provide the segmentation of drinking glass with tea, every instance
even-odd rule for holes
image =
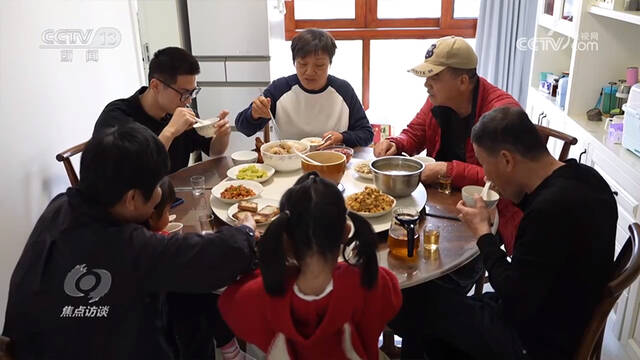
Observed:
[[[452,189],[451,185],[452,183],[452,177],[448,175],[440,175],[438,178],[439,183],[438,186],[438,191],[445,194],[450,194]]]
[[[392,211],[393,216],[389,231],[388,240],[387,240],[390,253],[397,257],[405,259],[413,259],[417,257],[417,252],[420,242],[419,237],[419,233],[416,229],[419,217],[419,211],[412,208],[396,208]]]
[[[433,251],[437,249],[439,245],[440,229],[438,225],[429,223],[425,226],[423,234],[424,249],[428,251]]]

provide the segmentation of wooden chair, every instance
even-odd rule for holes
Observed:
[[[599,360],[601,352],[607,317],[623,291],[633,283],[637,279],[640,274],[640,257],[638,253],[638,242],[640,238],[640,224],[634,223],[629,226],[630,236],[625,243],[622,249],[615,260],[612,280],[607,284],[604,290],[602,299],[595,309],[592,317],[585,331],[578,350],[574,357],[577,360]]]
[[[13,357],[11,356],[10,349],[10,339],[6,337],[2,336],[0,336],[0,360],[13,360]]]
[[[75,170],[71,161],[71,157],[81,152],[85,149],[87,142],[85,142],[74,146],[56,155],[56,160],[63,163],[69,179],[71,186],[75,186],[78,184],[79,180],[78,176]]]
[[[547,143],[550,137],[558,139],[564,142],[563,146],[559,155],[558,158],[559,161],[563,161],[567,159],[569,154],[569,150],[572,145],[577,145],[578,139],[572,136],[556,130],[546,127],[540,125],[536,125],[537,130],[545,143]]]
[[[544,143],[548,143],[549,138],[554,138],[563,141],[564,143],[558,158],[559,161],[565,161],[568,157],[569,152],[571,145],[577,145],[578,139],[572,136],[556,130],[540,125],[535,125]],[[474,286],[474,295],[480,295],[483,293],[484,285],[489,282],[488,276],[484,276],[479,278],[476,282]]]

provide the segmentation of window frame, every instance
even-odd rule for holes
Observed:
[[[363,40],[362,69],[362,100],[365,110],[369,108],[370,56],[370,41],[385,39],[432,39],[452,35],[467,38],[476,38],[477,18],[454,18],[454,0],[441,0],[441,18],[387,19],[379,19],[377,15],[377,0],[355,0],[355,19],[295,19],[295,0],[285,0],[285,40],[290,40],[298,33],[308,28],[317,28],[327,30],[337,40]]]

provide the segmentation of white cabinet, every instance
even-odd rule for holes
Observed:
[[[192,55],[197,56],[260,56],[265,57],[269,56],[269,30],[266,0],[187,0]]]
[[[223,108],[230,111],[228,118],[232,125],[238,113],[249,105],[271,81],[270,68],[270,22],[282,22],[284,14],[269,10],[268,2],[272,0],[186,0],[188,27],[185,32],[189,34],[192,53],[200,63],[201,72],[198,78],[198,85],[203,88],[196,102],[197,110],[202,118],[215,117]],[[232,135],[228,152],[253,148],[253,139],[244,137],[232,127]]]
[[[634,217],[639,203],[634,199],[623,189],[619,183],[607,175],[606,168],[612,165],[605,157],[596,152],[590,159],[589,164],[600,173],[612,189],[618,205],[618,219],[615,242],[615,256],[617,256],[629,236],[628,227],[634,221]],[[610,315],[608,325],[617,339],[621,339],[623,334],[623,326],[625,323],[625,317],[631,316],[627,312],[630,289],[626,289],[621,295]],[[628,307],[630,311],[636,311],[637,304]],[[627,321],[629,327],[632,323]],[[633,288],[637,288],[636,284]]]
[[[199,61],[200,69],[200,73],[198,77],[198,81],[203,82],[225,82],[227,78],[226,70],[224,61]]]
[[[227,81],[232,82],[270,82],[270,72],[269,63],[265,61],[227,61],[226,63]]]
[[[618,254],[628,237],[628,227],[631,222],[640,222],[640,158],[618,144],[607,142],[607,135],[602,122],[591,122],[586,119],[586,111],[594,106],[603,85],[624,78],[626,66],[640,66],[640,47],[637,42],[640,31],[640,13],[603,10],[593,7],[590,0],[574,0],[575,11],[574,22],[569,22],[559,19],[558,4],[565,2],[557,0],[553,16],[543,15],[543,0],[539,0],[536,28],[530,78],[530,88],[527,103],[527,111],[532,121],[561,131],[578,138],[578,144],[571,147],[569,156],[595,168],[609,184],[616,197],[618,209],[618,221],[615,241],[615,254]],[[624,291],[611,313],[607,326],[621,343],[631,358],[640,360],[640,288],[638,280]],[[552,72],[556,74],[568,70],[570,74],[565,109],[560,109],[544,94],[538,91],[541,72]],[[558,144],[548,144],[550,151],[556,155]],[[557,49],[552,45],[560,45]]]

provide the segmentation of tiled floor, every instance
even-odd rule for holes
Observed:
[[[603,343],[603,347],[601,355],[601,360],[633,360],[626,353],[623,348],[623,347],[614,337],[609,331],[605,331],[605,337]]]
[[[632,360],[626,353],[620,344],[608,330],[605,334],[605,337],[603,345],[603,350],[601,356],[601,360]],[[247,351],[251,354],[254,355],[256,359],[263,359],[263,356],[258,355],[259,351],[257,348]],[[399,346],[401,345],[401,339],[396,336],[396,345]],[[216,359],[222,359],[221,355],[217,350],[216,355]],[[395,358],[390,360],[396,360]],[[381,338],[380,341],[381,344]]]

